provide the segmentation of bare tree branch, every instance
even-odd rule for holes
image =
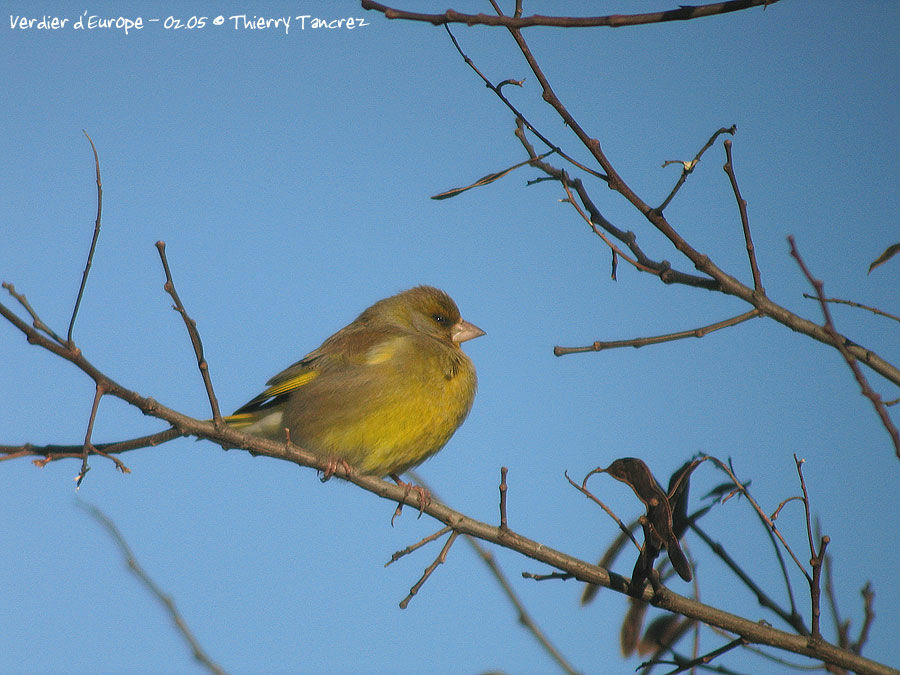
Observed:
[[[575,353],[582,353],[624,347],[630,347],[639,348],[643,346],[692,337],[701,338],[712,332],[741,323],[750,319],[760,316],[758,309],[753,309],[740,315],[711,324],[693,329],[655,336],[614,341],[596,341],[590,345],[582,347],[564,347],[558,346],[554,347],[554,355],[559,356]]]
[[[111,536],[123,555],[128,567],[146,588],[163,604],[177,628],[189,645],[196,660],[210,672],[219,675],[224,675],[225,671],[210,658],[202,648],[178,610],[172,598],[163,591],[150,577],[139,563],[134,553],[113,521],[97,507],[81,501],[76,501],[78,506],[89,513]]]
[[[843,304],[854,307],[864,309],[878,315],[900,322],[900,316],[889,313],[874,307],[853,301],[835,298],[822,298],[822,301],[830,303]],[[819,300],[817,296],[804,293],[803,297],[808,299]]]
[[[504,84],[514,83],[521,87],[522,81],[506,80],[495,86],[478,68],[462,49],[449,27],[445,23],[445,28],[455,48],[465,62],[482,80],[487,88],[491,89],[498,97],[513,113],[517,121],[520,121],[553,152],[557,153],[575,166],[600,179],[606,180],[606,176],[588,167],[571,157],[537,130],[527,119],[508,99],[501,91]],[[545,152],[541,157],[547,156]]]
[[[100,233],[102,208],[102,187],[98,154],[95,146],[91,138],[86,131],[82,131],[92,147],[95,164],[97,191],[97,211],[94,230],[91,244],[84,269],[81,283],[68,327],[67,338],[67,343],[72,344],[73,340],[73,330],[82,298],[84,293],[94,254]]]
[[[362,0],[363,9],[382,12],[387,19],[398,19],[431,23],[437,25],[452,23],[463,23],[470,25],[505,26],[512,29],[518,29],[536,26],[545,26],[566,28],[607,27],[621,27],[693,19],[738,11],[754,7],[772,5],[779,0],[733,0],[696,6],[682,6],[677,9],[659,12],[627,15],[613,15],[589,17],[569,17],[536,15],[520,17],[521,7],[517,5],[517,14],[512,17],[481,14],[464,14],[450,9],[441,14],[431,14],[406,11],[392,8],[372,0]]]
[[[547,653],[568,675],[575,675],[577,671],[561,652],[551,641],[528,611],[490,551],[475,538],[469,535],[464,535],[466,542],[472,547],[495,578],[509,601],[516,610],[519,623],[528,630]],[[394,554],[388,564],[392,563],[394,559],[406,554],[413,547],[418,548],[433,539],[443,535],[451,528],[446,527],[404,550]],[[501,519],[500,530],[508,529],[505,519],[505,504],[503,487],[505,483],[505,467],[501,467]],[[416,482],[435,494],[433,490],[416,471],[407,472]]]
[[[789,235],[790,252],[797,262],[807,280],[813,286],[821,306],[825,322],[822,328],[828,336],[832,345],[840,352],[851,369],[863,395],[870,399],[883,425],[887,431],[894,445],[896,454],[900,459],[900,434],[893,423],[879,394],[872,389],[857,363],[856,355],[848,340],[837,332],[832,321],[831,314],[824,293],[824,285],[821,280],[814,278],[802,258],[797,248],[793,237]]]
[[[746,247],[754,283],[754,290],[764,295],[765,291],[762,285],[759,269],[752,240],[747,212],[747,203],[741,195],[734,170],[732,156],[732,143],[729,138],[724,143],[726,154],[726,163],[723,168],[729,178],[739,210]]]
[[[794,331],[802,333],[825,344],[834,345],[834,339],[829,331],[814,322],[799,316],[772,301],[761,291],[747,286],[718,267],[710,258],[693,247],[677,232],[660,212],[647,204],[624,182],[603,152],[598,140],[590,136],[570,113],[555,93],[549,81],[538,64],[519,29],[509,25],[508,29],[541,86],[543,99],[554,108],[565,123],[594,157],[607,177],[609,187],[622,195],[660,232],[670,241],[673,246],[693,263],[696,269],[712,278],[720,292],[738,297],[755,307],[762,314],[770,317]],[[900,369],[883,359],[875,353],[839,335],[847,352],[855,358],[895,384],[900,385]],[[495,2],[494,8],[501,14]]]
[[[166,277],[164,288],[174,301],[174,308],[181,316],[188,331],[197,360],[198,366],[207,394],[210,405],[214,423],[218,426],[224,425],[208,370],[208,365],[204,355],[202,342],[196,327],[196,323],[187,313],[177,293],[166,256],[165,249],[165,242],[159,240],[156,245]]]
[[[181,433],[207,439],[227,448],[240,448],[256,454],[284,460],[323,471],[329,469],[329,461],[288,442],[282,443],[248,435],[226,426],[219,429],[213,422],[194,419],[124,387],[101,372],[79,350],[56,343],[22,320],[0,302],[0,313],[27,337],[29,342],[45,349],[72,363],[97,383],[105,387],[106,393],[129,403],[146,414],[166,421]],[[557,569],[578,580],[603,586],[626,594],[631,586],[628,579],[528,538],[508,528],[504,529],[478,521],[435,501],[423,505],[407,489],[372,476],[359,474],[339,465],[333,474],[388,500],[423,508],[424,513],[453,528],[454,534],[468,535],[499,545]],[[673,592],[662,586],[655,588],[645,585],[639,598],[657,607],[695,619],[741,636],[749,642],[779,648],[854,670],[873,673],[891,673],[887,667],[823,641],[809,641],[807,637],[787,633],[704,604]]]
[[[696,167],[702,156],[713,144],[719,135],[728,133],[733,136],[736,132],[736,125],[732,125],[731,127],[718,129],[698,152],[693,159],[689,161],[668,160],[662,163],[663,168],[670,164],[682,164],[682,172],[678,180],[670,193],[656,209],[657,211],[662,212],[668,205],[677,193],[686,180]]]

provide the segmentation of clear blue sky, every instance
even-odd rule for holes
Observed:
[[[564,481],[621,456],[642,456],[661,479],[697,451],[730,458],[768,511],[799,491],[791,453],[803,457],[810,496],[833,555],[840,607],[857,631],[862,617],[858,590],[871,579],[878,613],[865,654],[896,665],[899,463],[880,424],[837,353],[770,321],[758,320],[696,340],[556,359],[551,348],[694,328],[746,311],[739,301],[683,287],[667,287],[621,263],[618,282],[609,280],[609,253],[547,181],[527,188],[530,168],[442,203],[428,197],[524,160],[510,114],[463,63],[442,28],[387,20],[350,2],[301,2],[214,5],[93,2],[64,11],[3,2],[0,51],[4,106],[0,106],[0,271],[59,333],[65,330],[91,236],[96,207],[93,160],[81,129],[89,131],[101,156],[104,193],[103,229],[75,335],[86,356],[121,384],[199,418],[210,413],[183,324],[170,307],[154,243],[165,239],[178,290],[201,331],[220,404],[230,411],[255,395],[266,380],[380,298],[422,282],[444,287],[487,336],[465,345],[479,372],[480,390],[468,422],[421,472],[448,504],[476,518],[496,523],[499,466],[509,466],[509,525],[533,539],[592,561],[616,532],[615,524]],[[772,7],[691,22],[618,29],[528,29],[525,35],[559,95],[647,202],[661,202],[679,173],[661,162],[692,157],[716,128],[737,124],[733,153],[767,290],[774,300],[817,321],[821,315],[786,247],[790,233],[829,294],[898,312],[898,259],[867,276],[868,263],[900,236],[898,191],[900,11],[895,3],[784,2]],[[229,671],[544,672],[553,670],[476,556],[461,541],[405,611],[396,606],[439,550],[438,544],[383,569],[390,555],[439,527],[408,512],[391,528],[393,505],[336,480],[323,485],[310,470],[182,438],[165,446],[125,454],[127,477],[98,457],[77,496],[113,517],[148,572],[173,597],[205,649]],[[75,503],[76,460],[40,468],[18,460],[0,463],[0,672],[198,672],[166,614],[128,572],[108,536]],[[84,435],[94,387],[76,368],[32,346],[5,321],[0,329],[0,443],[77,443]],[[494,552],[528,609],[574,666],[590,673],[630,673],[638,663],[616,653],[625,599],[609,592],[582,610],[576,582],[526,582],[519,573],[550,570],[498,549]],[[688,240],[739,279],[751,280],[720,142],[705,157],[666,214]],[[542,101],[534,78],[505,30],[454,26],[460,44],[493,81],[525,78],[524,88],[504,90],[544,133],[585,162],[587,155]],[[766,539],[744,503],[734,499],[709,516],[705,526],[779,599],[784,595]],[[164,19],[177,11],[183,17],[246,14],[363,17],[368,25],[352,29],[234,30],[233,25],[166,31]],[[694,538],[702,600],[754,619],[774,620]],[[595,202],[618,226],[635,231],[648,254],[692,270],[617,194],[589,180]],[[851,308],[835,307],[838,329],[896,363],[900,358],[897,324]],[[95,440],[114,440],[159,430],[164,426],[107,397],[96,422]],[[71,29],[80,13],[162,19],[139,30]],[[671,8],[661,2],[566,2],[565,12],[582,15]],[[597,476],[593,488],[627,520],[640,510],[625,485]],[[800,504],[791,503],[778,520],[801,559],[808,559]],[[8,16],[50,13],[72,20],[57,31],[10,29]],[[695,499],[722,479],[706,466],[695,475]],[[724,662],[743,672],[772,667],[742,654]],[[800,608],[809,615],[802,577],[792,572]],[[870,381],[888,399],[899,392],[873,374]],[[490,4],[468,0],[454,9],[489,12]],[[556,7],[528,1],[527,12],[552,13]],[[705,650],[722,643],[707,631]],[[633,557],[615,569],[629,575]]]

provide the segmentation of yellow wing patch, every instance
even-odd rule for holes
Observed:
[[[273,385],[263,392],[263,396],[268,397],[273,397],[290,392],[301,387],[319,375],[319,371],[313,370],[308,370],[293,376],[283,381]]]
[[[236,428],[242,428],[251,424],[255,421],[258,416],[253,413],[243,413],[241,414],[235,414],[224,417],[223,420],[228,424]]]

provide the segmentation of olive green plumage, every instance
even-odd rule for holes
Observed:
[[[460,349],[460,343],[484,334],[479,328],[463,320],[454,301],[444,291],[428,286],[419,286],[379,301],[364,311],[354,321],[324,341],[321,346],[268,381],[268,388],[225,419],[229,424],[248,432],[277,440],[285,440],[287,427],[292,442],[307,450],[333,460],[344,461],[361,472],[380,476],[397,475],[415,466],[441,449],[468,415],[476,392],[477,379],[473,363]]]

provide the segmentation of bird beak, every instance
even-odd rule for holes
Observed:
[[[485,332],[476,326],[464,320],[460,319],[457,323],[452,326],[451,333],[452,342],[459,343],[485,335]]]

